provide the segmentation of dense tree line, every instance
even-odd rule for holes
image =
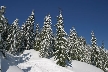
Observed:
[[[38,22],[35,26],[35,20],[34,11],[32,11],[31,15],[28,17],[25,23],[24,22],[20,28],[19,24],[18,19],[14,20],[15,21],[11,24],[9,24],[7,19],[5,18],[3,13],[0,14],[0,36],[1,34],[0,48],[6,51],[11,53],[12,54],[22,53],[24,50],[35,49],[35,50],[40,52],[40,54],[39,56],[43,58],[49,58],[54,57],[55,61],[56,59],[57,64],[64,67],[68,66],[67,62],[68,63],[69,63],[73,60],[76,60],[88,63],[89,64],[91,64],[105,71],[105,68],[108,68],[108,52],[104,47],[104,41],[102,41],[102,46],[98,46],[96,42],[97,40],[93,31],[91,33],[91,45],[89,44],[87,44],[86,40],[83,36],[79,36],[77,33],[76,29],[73,26],[70,30],[70,34],[67,34],[64,29],[64,21],[61,9],[57,18],[57,23],[55,24],[56,32],[57,33],[53,33],[52,27],[52,23],[51,16],[50,14],[46,15],[44,19],[44,24],[42,28],[39,27],[39,23]],[[3,10],[2,8],[1,11]]]

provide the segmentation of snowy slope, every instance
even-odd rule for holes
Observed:
[[[71,69],[69,68],[71,70],[75,72],[105,72],[100,69],[92,65],[88,64],[87,63],[74,60],[72,62],[72,68]]]
[[[22,59],[25,60],[25,61],[19,64],[18,63],[18,67],[22,69],[23,70],[25,71],[23,72],[103,72],[103,71],[96,67],[83,62],[77,61],[73,60],[75,61],[72,61],[72,67],[68,67],[66,68],[56,65],[54,61],[53,62],[53,58],[52,60],[44,58],[40,58],[39,56],[39,52],[32,49],[33,50],[29,50],[23,51],[25,52],[21,55],[19,56],[24,58]]]
[[[7,54],[7,59],[1,57],[1,69],[2,69],[2,72],[23,72],[23,70],[22,70],[15,65],[15,63],[13,63],[12,58],[11,58],[12,56],[9,58],[10,55],[9,54]],[[10,60],[9,59],[10,59]]]
[[[18,63],[18,67],[25,71],[26,72],[74,72],[70,70],[57,65],[52,61],[50,59],[40,58],[39,57],[39,52],[37,52],[33,50],[27,50],[23,53],[26,55],[26,54],[30,54],[26,57],[31,57],[27,60],[25,60],[27,61],[19,64]],[[25,55],[20,55],[23,56]],[[24,59],[26,59],[25,57]]]
[[[2,58],[1,60],[1,64],[2,72],[104,72],[98,68],[96,68],[96,67],[83,62],[73,60],[72,63],[72,67],[67,67],[67,68],[56,65],[55,61],[53,61],[53,57],[51,61],[51,59],[41,58],[39,56],[39,52],[32,49],[30,50],[25,50],[24,53],[19,56],[14,56],[8,53],[7,54],[6,56],[8,57],[6,59]]]

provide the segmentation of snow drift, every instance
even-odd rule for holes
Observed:
[[[87,63],[74,60],[72,62],[72,69],[70,70],[73,70],[75,72],[105,72],[100,69],[92,65],[88,64]]]
[[[18,57],[22,58],[22,56],[24,61],[25,59],[25,61],[18,64],[19,69],[20,68],[25,72],[105,72],[100,69],[96,67],[83,62],[78,61],[74,60],[72,62],[72,67],[67,67],[67,68],[56,65],[56,63],[52,60],[44,58],[40,58],[39,56],[39,52],[32,49],[30,50],[25,50],[23,54]]]
[[[28,50],[24,51],[25,52],[21,55],[19,56],[23,57],[22,56],[25,58],[23,59],[27,59],[24,57],[24,55],[28,54],[29,55],[25,57],[30,57],[29,58],[29,59],[22,63],[18,64],[18,67],[25,71],[26,72],[74,72],[70,70],[60,66],[56,65],[52,60],[44,58],[40,58],[39,56],[39,52],[34,50]]]
[[[74,60],[72,62],[72,67],[62,67],[57,65],[53,59],[52,57],[52,59],[40,58],[39,56],[39,52],[32,49],[30,50],[26,50],[23,52],[24,53],[18,56],[14,56],[8,53],[6,54],[7,58],[1,58],[1,64],[2,72],[105,72],[100,69],[96,67],[83,62],[78,61]]]

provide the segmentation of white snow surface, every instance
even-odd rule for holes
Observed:
[[[88,64],[87,63],[74,60],[72,62],[72,69],[71,70],[75,72],[104,72],[104,71],[92,65]]]
[[[24,53],[25,54],[29,53],[28,57],[30,57],[29,60],[26,61],[28,61],[18,64],[18,67],[25,71],[25,72],[74,72],[68,69],[65,68],[57,65],[54,63],[55,62],[49,59],[46,59],[46,58],[41,58],[39,57],[39,52],[38,51],[34,51],[34,50],[26,50]],[[21,56],[22,56],[22,55]],[[30,56],[31,56],[31,57]]]
[[[9,69],[5,72],[24,72],[16,66],[9,66]]]
[[[96,67],[83,62],[78,61],[74,60],[72,62],[72,67],[63,67],[56,65],[55,61],[54,61],[52,57],[51,59],[41,58],[39,56],[39,52],[32,49],[30,50],[26,50],[23,52],[24,53],[18,56],[14,56],[8,53],[7,52],[7,57],[6,59],[2,58],[2,65],[1,63],[2,72],[105,72],[100,69]]]
[[[15,63],[14,63],[11,55],[7,54],[7,58],[6,59],[2,57],[0,57],[1,58],[1,69],[3,70],[1,72],[23,72],[23,70],[22,70],[19,67],[15,65]],[[1,53],[0,53],[1,54]],[[11,57],[10,56],[11,56]],[[9,59],[10,58],[10,59]]]

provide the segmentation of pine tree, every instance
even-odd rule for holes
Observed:
[[[9,34],[7,40],[8,40],[9,48],[9,52],[13,54],[15,54],[16,53],[18,48],[19,48],[19,34],[20,36],[19,31],[20,29],[18,23],[18,19],[17,19],[12,23],[11,28],[12,28],[11,31],[12,33]]]
[[[79,55],[81,60],[79,61],[86,62],[87,62],[87,56],[86,56],[88,52],[86,48],[86,39],[85,41],[84,37],[80,36],[82,37],[79,37],[79,50],[78,55]]]
[[[39,51],[40,47],[40,41],[41,43],[40,34],[39,24],[36,25],[35,38],[34,48],[35,47],[34,49],[37,51]]]
[[[91,47],[88,43],[88,45],[86,45],[84,52],[85,50],[84,54],[85,52],[84,59],[86,58],[86,61],[85,62],[89,64],[91,64]]]
[[[91,59],[90,61],[91,57],[91,55],[90,57],[91,53],[90,47],[91,46],[87,45],[85,38],[81,36],[80,38],[79,36],[79,46],[78,47],[80,51],[78,52],[78,56],[79,55],[81,60],[79,61],[85,62],[89,64],[90,64]]]
[[[100,49],[99,56],[99,68],[105,71],[105,66],[106,58],[105,53],[104,42],[102,40],[102,45]]]
[[[108,50],[105,50],[105,59],[106,57],[105,62],[105,68],[108,68]]]
[[[68,48],[67,43],[68,42],[66,38],[67,33],[64,31],[64,29],[63,18],[60,10],[60,14],[61,15],[57,16],[57,21],[56,28],[57,26],[56,33],[55,46],[56,52],[55,50],[54,57],[56,61],[57,59],[57,64],[64,67],[67,66],[66,61],[70,60],[68,59],[67,48]]]
[[[77,33],[74,27],[72,27],[72,31],[70,28],[70,34],[68,40],[69,52],[70,61],[71,60],[78,60],[78,45],[79,45]]]
[[[20,34],[19,39],[19,47],[17,51],[20,53],[22,53],[25,49],[26,46],[24,45],[25,41],[24,42],[25,38],[25,34],[24,27],[25,29],[25,24],[22,24],[21,28],[20,29],[19,36]]]
[[[12,26],[12,24],[11,24],[8,29],[8,36],[6,40],[7,41],[7,45],[6,50],[9,51],[10,47],[11,38],[13,29]]]
[[[26,29],[25,27],[26,31],[25,34],[26,39],[25,40],[26,44],[26,48],[27,50],[35,48],[34,47],[34,37],[35,39],[34,34],[34,18],[35,20],[34,15],[34,11],[32,11],[31,17],[30,15],[26,22]]]
[[[50,14],[46,16],[45,15],[44,21],[45,19],[44,24],[44,25],[41,32],[41,37],[40,50],[40,57],[44,58],[42,57],[49,58],[51,56],[52,52],[52,46],[51,48],[52,44],[51,46],[52,42],[52,36],[53,34],[51,26],[52,22],[51,23],[51,18]]]
[[[5,6],[1,6],[0,15],[0,34],[1,38],[0,41],[1,39],[0,45],[3,47],[0,47],[0,48],[5,50],[7,47],[7,41],[6,41],[8,34],[8,25],[9,27],[8,20],[4,17],[5,11],[6,6],[5,8]]]
[[[23,23],[21,27],[21,44],[22,46],[20,50],[23,51],[26,49],[27,43],[27,38],[26,40],[27,36],[26,38],[27,28],[27,24],[25,23]]]
[[[51,48],[52,52],[51,53],[51,57],[53,57],[56,50],[55,47],[55,36],[53,32],[52,39]]]
[[[91,64],[97,67],[98,67],[99,63],[98,62],[98,54],[99,56],[98,48],[96,42],[97,39],[96,38],[93,31],[92,30],[91,36],[92,34],[92,39],[91,40],[92,46],[91,59]]]

